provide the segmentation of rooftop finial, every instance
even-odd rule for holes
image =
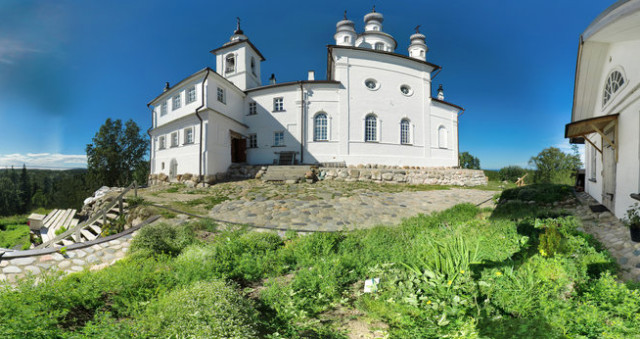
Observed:
[[[421,33],[419,31],[419,29],[421,26],[422,25],[417,25],[415,28],[415,32],[417,33]]]
[[[240,30],[240,21],[241,21],[239,17],[236,17],[237,21],[237,30]]]
[[[344,20],[347,20],[347,10],[345,10],[344,13]]]
[[[372,12],[375,13],[376,12],[375,7],[375,5],[373,5]]]

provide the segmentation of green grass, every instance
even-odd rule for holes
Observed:
[[[197,236],[200,231],[214,232],[216,226],[205,221],[181,226],[160,225],[143,228],[135,239],[127,258],[104,270],[44,279],[36,285],[29,280],[12,289],[0,289],[0,336],[9,338],[26,337],[148,337],[210,333],[229,337],[290,338],[345,338],[345,329],[338,326],[343,316],[332,315],[336,309],[346,310],[347,314],[364,314],[350,319],[365,327],[370,321],[388,324],[389,338],[427,338],[450,337],[479,338],[591,338],[596,337],[631,338],[640,336],[640,295],[637,284],[622,284],[615,281],[616,263],[594,238],[578,231],[579,219],[540,206],[515,202],[513,206],[492,211],[465,204],[437,213],[409,218],[396,228],[383,226],[345,233],[316,233],[304,236],[287,233],[284,238],[270,232],[255,232],[241,228],[223,230],[203,243]],[[381,279],[376,293],[362,293],[363,281],[370,278]],[[563,187],[547,187],[553,192],[563,192]]]
[[[29,227],[26,225],[6,225],[4,231],[0,231],[0,247],[5,248],[13,248],[20,245],[20,248],[28,247],[30,244]]]

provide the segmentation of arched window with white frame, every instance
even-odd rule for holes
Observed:
[[[401,144],[409,144],[411,143],[410,132],[410,121],[406,118],[401,120],[400,125],[400,138]]]
[[[374,44],[374,49],[377,50],[384,51],[385,48],[384,43],[380,42],[378,42]]]
[[[314,121],[314,141],[328,141],[328,123],[327,114],[323,112],[315,114]]]
[[[365,142],[374,142],[378,141],[377,131],[377,127],[378,123],[377,118],[374,114],[370,114],[366,116],[365,121]]]
[[[448,132],[445,126],[441,125],[438,129],[438,147],[440,148],[444,148],[446,149],[448,145]]]
[[[603,107],[607,105],[615,96],[619,91],[626,84],[626,80],[621,70],[619,69],[615,69],[610,73],[605,82],[603,92],[602,103]]]

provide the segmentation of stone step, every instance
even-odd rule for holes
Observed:
[[[61,241],[63,245],[64,246],[68,246],[74,244],[74,242],[66,239],[62,239],[62,241]]]

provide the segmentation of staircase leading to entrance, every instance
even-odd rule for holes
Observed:
[[[300,165],[298,166],[268,166],[266,171],[262,177],[262,180],[267,182],[294,183],[304,181],[306,173],[312,170],[310,166]]]

